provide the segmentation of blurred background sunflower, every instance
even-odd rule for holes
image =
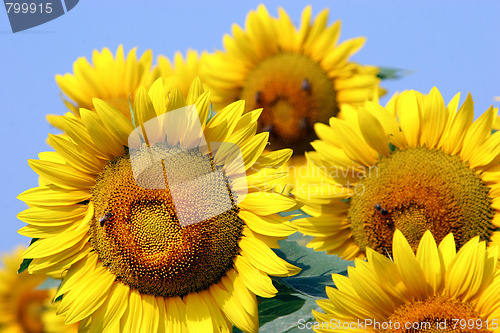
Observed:
[[[4,253],[2,256],[2,262],[3,266],[0,270],[0,332],[5,333],[46,333],[77,332],[77,327],[64,325],[64,319],[55,315],[55,306],[51,303],[55,293],[55,288],[43,285],[48,277],[42,274],[36,275],[31,275],[26,271],[18,273],[22,259],[22,253],[27,249],[21,245],[10,253]]]
[[[203,66],[204,52],[201,54],[195,50],[189,49],[184,58],[181,52],[176,52],[172,61],[167,57],[162,55],[158,56],[156,65],[153,70],[155,78],[162,77],[165,85],[165,90],[172,90],[177,88],[186,96],[193,80],[201,75],[201,67]]]
[[[270,15],[264,5],[259,5],[258,9],[248,14],[245,25],[245,30],[235,23],[232,27],[232,36],[225,34],[223,42],[225,50],[207,54],[202,71],[202,78],[212,92],[215,108],[243,98],[246,102],[246,111],[260,108],[264,109],[259,121],[259,129],[270,133],[270,149],[293,148],[295,157],[289,163],[301,167],[304,163],[303,153],[310,148],[309,143],[316,137],[313,128],[315,122],[327,122],[330,117],[339,115],[342,105],[346,104],[357,105],[372,98],[377,93],[380,80],[377,76],[379,69],[373,66],[360,65],[348,59],[361,48],[365,42],[365,38],[361,37],[350,39],[340,43],[340,20],[329,25],[329,9],[324,9],[312,20],[312,9],[309,5],[303,10],[300,27],[296,27],[287,13],[283,8],[279,8],[277,18]],[[295,184],[294,178],[299,176],[298,172],[290,172],[290,183]]]
[[[334,274],[332,277],[338,289],[327,287],[328,299],[317,301],[325,313],[313,312],[318,321],[315,332],[440,332],[500,332],[498,320],[500,313],[500,276],[495,268],[498,262],[498,247],[486,248],[486,244],[475,237],[466,243],[457,253],[453,235],[446,236],[438,246],[430,231],[426,232],[420,242],[416,254],[401,232],[394,232],[393,248],[394,262],[375,251],[367,250],[367,262],[357,259],[356,266],[349,269],[349,277]]]
[[[136,90],[142,85],[149,87],[153,81],[152,70],[152,52],[148,49],[138,60],[135,48],[129,51],[126,58],[121,44],[114,55],[108,48],[103,48],[101,52],[94,50],[91,64],[84,56],[77,59],[73,65],[73,74],[56,75],[56,81],[62,92],[68,99],[64,100],[65,104],[75,115],[79,115],[79,108],[93,109],[92,98],[99,98],[114,106],[126,116],[130,115],[128,102],[133,101]]]
[[[395,96],[385,108],[374,102],[367,102],[359,109],[349,108],[346,119],[330,118],[330,126],[318,123],[315,128],[320,139],[311,143],[316,151],[307,153],[307,157],[316,165],[316,176],[310,179],[310,183],[295,192],[296,197],[307,205],[302,209],[313,217],[296,221],[295,224],[302,233],[316,237],[307,245],[317,250],[340,255],[347,260],[365,256],[366,249],[370,248],[385,255],[390,255],[393,234],[396,229],[400,229],[415,251],[425,230],[431,230],[438,242],[452,231],[458,248],[477,235],[489,245],[499,243],[500,211],[499,183],[500,133],[492,133],[492,127],[496,117],[496,110],[491,107],[473,123],[474,109],[470,94],[459,108],[460,93],[456,95],[446,107],[439,91],[434,87],[427,96],[414,91],[407,91]]]

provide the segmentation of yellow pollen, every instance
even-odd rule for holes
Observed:
[[[239,250],[238,243],[244,223],[238,216],[239,209],[234,203],[230,209],[200,222],[184,225],[180,222],[168,183],[163,178],[164,172],[152,172],[147,178],[156,183],[155,177],[160,177],[166,188],[155,188],[141,187],[147,180],[134,177],[129,155],[116,158],[108,164],[100,174],[92,191],[92,201],[95,207],[95,215],[90,227],[91,242],[106,267],[124,283],[144,294],[167,297],[180,296],[207,289],[211,285],[217,283],[233,265],[233,260]],[[179,177],[189,179],[212,171],[213,163],[211,157],[203,154],[196,148],[185,152],[177,146],[157,145],[155,155],[162,156],[162,168],[177,168]],[[227,178],[215,178],[198,191],[201,197],[208,192],[215,198],[227,196],[230,192]],[[194,198],[185,198],[196,212],[198,196]],[[149,163],[148,154],[139,155],[145,165]],[[204,168],[199,165],[209,166]]]
[[[493,331],[491,328],[492,322],[481,318],[474,310],[472,305],[463,303],[459,300],[451,298],[447,296],[439,295],[421,300],[417,300],[401,305],[386,321],[387,326],[390,322],[391,327],[374,327],[376,332],[393,333],[403,333],[439,333],[466,332],[470,333],[475,332],[480,333]]]
[[[330,117],[335,116],[339,112],[336,100],[336,93],[332,81],[318,63],[313,60],[308,56],[302,54],[289,52],[275,55],[264,60],[252,70],[248,76],[240,97],[246,101],[246,111],[258,108],[265,108],[259,120],[259,130],[271,132],[270,141],[275,150],[294,144],[294,154],[300,154],[310,147],[308,143],[316,138],[313,128],[315,122],[327,122]]]
[[[416,251],[421,238],[426,230],[430,230],[438,243],[452,231],[458,248],[477,235],[484,241],[490,241],[493,228],[492,220],[494,215],[492,200],[489,196],[489,189],[475,171],[471,169],[457,156],[447,154],[442,151],[423,147],[416,147],[392,152],[390,156],[381,158],[374,169],[373,167],[358,184],[359,188],[351,199],[348,216],[355,241],[363,252],[367,246],[385,255],[391,254],[393,234],[396,228],[401,230],[412,247]]]

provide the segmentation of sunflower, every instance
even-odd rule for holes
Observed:
[[[11,333],[17,333],[28,332],[32,333],[48,331],[46,325],[45,314],[53,310],[53,306],[50,302],[55,293],[55,290],[39,288],[43,282],[47,279],[47,276],[41,275],[30,275],[26,271],[19,274],[17,272],[22,259],[22,254],[26,249],[23,247],[19,247],[10,254],[5,254],[2,261],[4,266],[0,273],[0,332]],[[76,332],[75,328],[70,326],[64,326],[64,322],[62,318],[53,318],[52,323],[59,325],[57,330],[53,330],[50,332]]]
[[[246,100],[246,110],[263,107],[264,111],[258,123],[261,130],[270,132],[270,140],[273,148],[292,147],[295,155],[301,155],[309,146],[309,142],[315,138],[313,126],[317,122],[327,122],[330,117],[338,115],[341,106],[345,104],[357,105],[372,97],[380,82],[377,76],[378,68],[371,66],[363,66],[349,61],[349,57],[363,46],[365,39],[360,37],[348,40],[337,45],[340,32],[340,20],[328,26],[328,10],[324,10],[311,22],[311,6],[306,7],[303,12],[301,26],[297,29],[286,12],[280,7],[278,18],[271,17],[264,5],[260,5],[256,10],[249,13],[246,20],[246,31],[234,23],[232,29],[233,37],[226,35],[223,39],[225,50],[207,55],[202,69],[204,81],[212,92],[215,107],[227,104],[239,99]]]
[[[41,186],[29,190],[18,196],[31,207],[18,215],[40,239],[32,244],[24,254],[24,258],[34,258],[28,269],[30,273],[67,271],[57,295],[62,297],[58,310],[68,324],[81,320],[80,329],[101,332],[108,329],[122,332],[231,331],[232,324],[247,332],[258,331],[257,296],[273,297],[277,291],[268,275],[289,276],[300,270],[278,257],[269,247],[278,247],[277,241],[296,231],[291,224],[276,213],[297,208],[293,199],[266,191],[285,176],[274,171],[291,156],[290,149],[263,154],[269,133],[256,134],[256,122],[261,110],[256,110],[243,115],[244,101],[232,103],[209,119],[210,107],[210,92],[205,92],[199,80],[194,81],[185,100],[179,89],[167,94],[160,78],[148,90],[141,88],[137,92],[131,121],[111,105],[100,99],[93,99],[95,112],[80,108],[81,119],[70,116],[50,116],[49,121],[65,131],[63,136],[49,135],[49,142],[56,151],[42,155],[40,160],[30,160],[31,167],[45,180]],[[231,160],[240,151],[242,171]],[[179,115],[178,110],[194,110],[186,105],[194,105],[195,114]],[[209,183],[195,183],[198,178],[209,179]],[[260,172],[251,167],[255,163],[264,168]],[[161,160],[160,164],[151,163],[154,156]],[[167,118],[165,122],[155,122],[159,117]],[[218,147],[207,151],[207,146],[215,146],[218,141]],[[29,236],[29,230],[25,229],[23,234]]]
[[[312,143],[316,151],[307,154],[308,159],[316,166],[316,177],[294,193],[298,199],[306,204],[304,211],[313,217],[295,221],[299,231],[316,237],[307,246],[350,259],[364,256],[368,247],[382,254],[390,254],[394,229],[400,229],[415,250],[425,230],[431,230],[437,241],[441,241],[450,232],[454,233],[456,245],[460,247],[477,235],[488,244],[499,243],[500,213],[500,178],[500,133],[490,134],[497,113],[492,107],[474,122],[473,100],[469,94],[457,113],[460,95],[456,95],[446,107],[439,91],[434,87],[427,96],[413,91],[407,91],[389,101],[385,108],[374,102],[366,102],[362,108],[349,110],[350,117],[343,120],[331,117],[330,125],[316,124],[316,130],[320,139]]]
[[[327,313],[313,312],[318,322],[315,326],[315,332],[500,332],[500,276],[496,268],[498,260],[498,247],[486,248],[485,242],[480,242],[477,236],[468,241],[457,253],[453,235],[446,236],[438,247],[430,231],[425,232],[415,255],[411,246],[398,229],[394,234],[393,248],[394,262],[369,248],[367,252],[368,262],[356,259],[355,267],[349,267],[349,277],[335,274],[331,276],[338,289],[326,287],[329,299],[317,301],[318,305]]]
[[[74,74],[67,73],[63,75],[56,75],[56,81],[62,91],[70,100],[64,100],[66,105],[75,115],[79,116],[79,108],[85,108],[91,110],[95,110],[91,99],[96,98],[104,100],[120,111],[125,115],[130,115],[129,108],[129,100],[133,100],[136,91],[142,85],[148,86],[153,82],[152,69],[152,53],[149,49],[137,60],[136,49],[132,49],[125,58],[122,44],[117,49],[115,57],[108,48],[103,48],[101,52],[94,50],[92,57],[92,65],[85,57],[80,57],[73,65],[73,70]]]
[[[191,49],[187,51],[185,60],[180,52],[176,52],[172,61],[168,58],[162,55],[157,58],[158,65],[154,69],[154,77],[162,77],[164,81],[166,90],[170,90],[173,88],[177,88],[186,96],[189,90],[191,84],[195,78],[200,76],[203,57],[203,53],[200,55],[198,51]]]

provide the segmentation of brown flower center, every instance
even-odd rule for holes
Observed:
[[[148,182],[157,183],[158,177],[164,182],[165,170],[177,170],[178,177],[191,179],[211,173],[214,169],[211,157],[203,154],[197,149],[185,151],[176,146],[164,145],[155,146],[155,156],[161,156],[163,171],[147,170],[135,179],[129,156],[117,157],[106,166],[99,176],[92,191],[92,201],[95,207],[95,215],[90,227],[91,241],[104,264],[119,280],[143,293],[158,296],[180,296],[206,289],[220,280],[232,266],[239,249],[238,244],[244,222],[238,216],[238,208],[234,203],[226,177],[214,177],[212,181],[200,187],[195,195],[182,198],[191,208],[194,215],[201,206],[199,202],[208,196],[219,198],[230,196],[232,204],[230,209],[197,223],[183,224],[177,213],[176,206],[167,182],[165,188],[147,188]],[[149,155],[145,153],[139,156],[144,164],[149,163]]]
[[[295,154],[302,154],[305,150],[310,149],[309,142],[316,138],[313,128],[315,122],[327,122],[330,117],[336,116],[339,110],[336,101],[336,93],[332,81],[318,63],[314,61],[308,56],[296,53],[281,53],[266,59],[254,68],[248,76],[240,97],[246,101],[246,110],[253,110],[257,108],[265,108],[259,120],[260,130],[269,131],[271,135],[270,139],[273,149],[277,149],[293,145]]]
[[[440,150],[429,149],[424,146],[393,151],[390,156],[381,158],[376,167],[371,169],[359,183],[356,193],[352,196],[348,216],[355,241],[363,251],[369,247],[385,255],[391,253],[393,232],[397,229],[401,230],[412,247],[416,251],[421,238],[426,230],[430,230],[438,243],[452,231],[458,248],[478,234],[482,240],[490,241],[493,228],[492,221],[494,213],[488,187],[476,172],[468,167],[458,156],[447,154]]]
[[[488,322],[480,317],[474,310],[473,306],[469,304],[465,304],[458,300],[445,296],[440,295],[421,300],[416,300],[401,306],[387,319],[386,326],[390,323],[391,327],[374,327],[379,332],[391,333],[406,332],[450,333],[453,332],[489,332],[494,331],[487,328],[492,326],[491,320]]]

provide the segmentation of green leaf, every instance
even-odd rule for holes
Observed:
[[[279,317],[285,316],[289,314],[293,313],[301,309],[305,302],[305,300],[297,296],[289,294],[284,294],[277,297],[266,299],[260,304],[259,309],[259,321],[261,326]]]
[[[31,258],[29,259],[23,259],[23,260],[17,273],[20,274],[26,270],[32,261],[33,259]],[[33,238],[30,243],[29,245],[31,245],[36,242],[40,238]]]
[[[307,277],[301,276],[272,279],[286,285],[287,286],[297,292],[304,294],[304,295],[319,298],[327,298],[326,290],[325,286],[335,287],[330,274],[324,276],[315,276]],[[342,271],[344,272],[339,272],[339,274],[346,275],[348,271]]]
[[[386,67],[379,67],[379,72],[377,75],[377,77],[383,80],[390,79],[400,79],[413,73],[411,71],[398,68]]]
[[[32,261],[34,259],[23,259],[22,263],[21,264],[19,269],[18,270],[18,274],[19,274],[23,272],[27,269],[29,265]]]
[[[132,123],[134,127],[138,127],[135,125],[135,121],[133,109],[131,99],[129,94],[128,99],[129,105],[129,109],[131,117],[131,123]]]
[[[41,284],[37,287],[35,288],[38,290],[43,290],[57,288],[60,286],[62,281],[60,280],[54,279],[49,277]]]
[[[263,326],[276,320],[281,317],[282,319],[284,316],[286,321],[294,321],[295,316],[294,314],[302,308],[306,302],[305,298],[299,295],[295,295],[287,293],[279,293],[278,295],[272,298],[264,298],[258,297],[259,306],[258,307],[259,324],[261,328],[259,332],[279,332],[279,330],[262,329]],[[232,332],[240,332],[242,331],[235,327]],[[287,326],[293,327],[294,322]],[[267,326],[273,327],[276,325],[270,324]]]
[[[274,333],[283,332],[289,332],[294,330],[298,328],[300,324],[303,324],[309,322],[314,322],[315,320],[311,310],[321,311],[314,298],[309,297],[302,295],[297,294],[296,297],[300,298],[305,302],[300,309],[288,315],[279,317],[274,320],[261,325],[259,332],[270,332]],[[299,332],[304,332],[304,330],[300,330]]]
[[[273,280],[301,294],[317,298],[327,298],[325,286],[330,286],[335,287],[330,275],[334,273],[346,275],[348,267],[354,265],[353,261],[349,261],[343,260],[334,255],[327,255],[326,252],[318,252],[305,246],[312,237],[305,237],[297,233],[284,240],[279,241],[280,249],[275,250],[276,254],[285,260],[302,269],[300,273],[292,277],[273,277]]]

